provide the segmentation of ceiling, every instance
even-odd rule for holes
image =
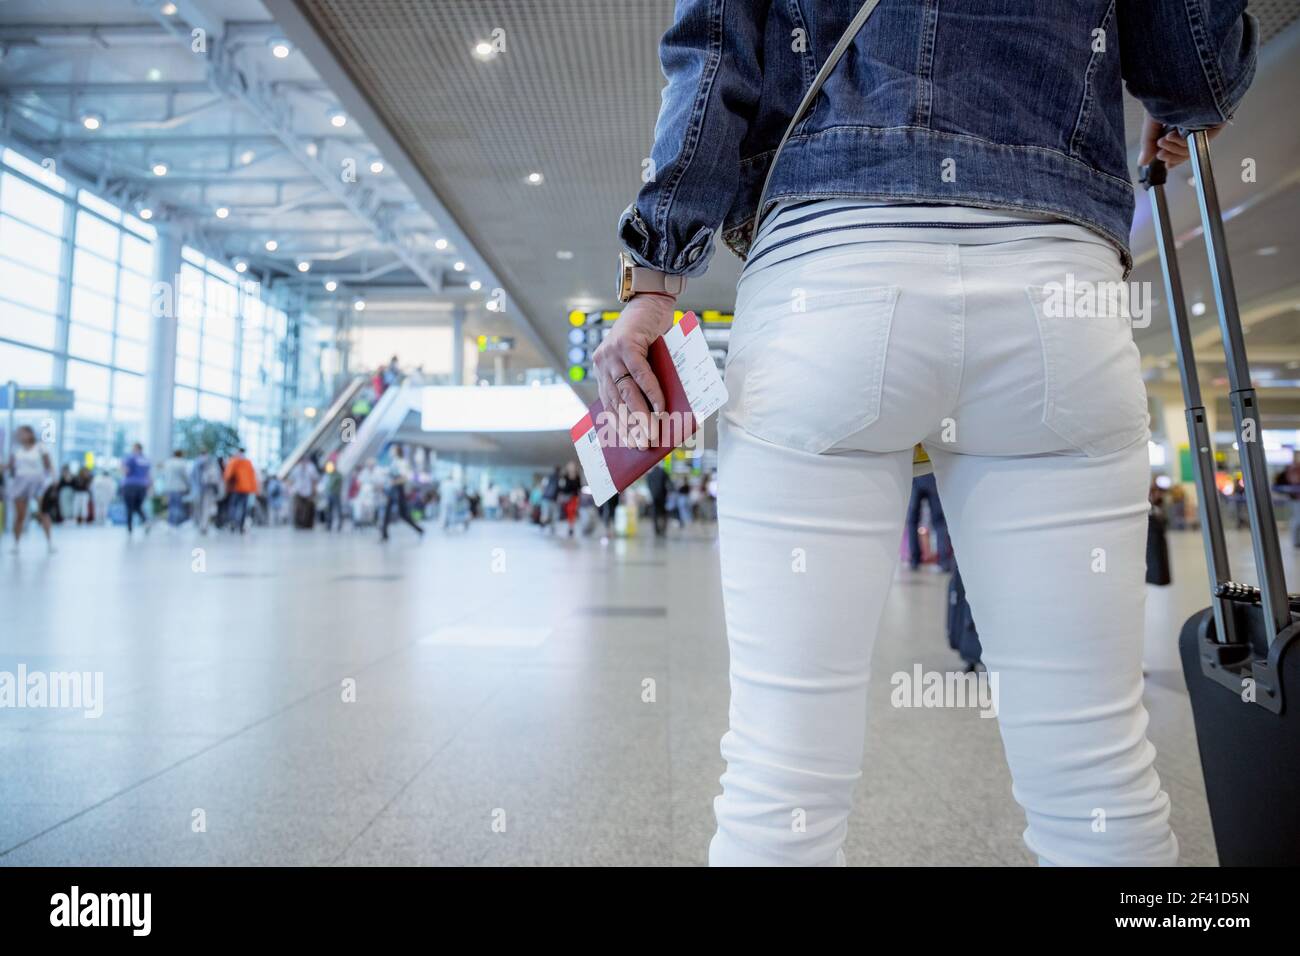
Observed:
[[[516,337],[511,367],[563,366],[569,310],[611,308],[615,220],[636,192],[660,104],[658,40],[672,18],[672,0],[177,0],[173,14],[161,0],[3,0],[0,4],[0,119],[3,131],[129,205],[147,205],[182,225],[193,242],[216,255],[247,258],[254,269],[302,291],[318,314],[346,313],[355,294],[375,305],[350,322],[449,324],[453,305],[465,308],[468,333]],[[1300,341],[1300,125],[1290,121],[1300,77],[1300,2],[1255,0],[1264,44],[1258,78],[1233,124],[1214,144],[1215,162],[1253,365],[1263,385],[1294,386]],[[1215,314],[1194,198],[1181,175],[1168,188],[1189,301],[1207,303],[1206,313],[1193,320],[1207,376],[1214,377]],[[1177,381],[1145,196],[1139,192],[1133,240],[1137,281],[1151,282],[1157,307],[1152,327],[1136,333],[1152,381]],[[686,307],[731,310],[739,262],[720,248],[707,276],[691,283]],[[206,24],[218,55],[194,56],[188,46],[192,24]],[[505,51],[484,60],[472,51],[497,30]],[[357,159],[358,181],[340,190],[337,170],[344,159]],[[505,292],[510,308],[489,313],[483,297],[497,287]],[[103,128],[91,134],[78,121],[86,109],[104,114]],[[1125,110],[1132,148],[1142,110],[1130,100]],[[293,41],[289,57],[274,57],[267,41],[282,36]],[[1245,184],[1236,172],[1248,156],[1257,164],[1258,180]],[[340,107],[350,120],[342,129],[331,126],[327,113]],[[165,178],[152,175],[149,165],[161,156],[172,167]],[[336,274],[344,286],[331,297],[320,283]],[[301,257],[313,260],[307,276],[294,268]],[[382,174],[368,170],[375,157],[386,164]]]
[[[673,16],[672,0],[369,0],[269,0],[273,13],[289,5],[305,20],[410,158],[414,167],[522,303],[522,321],[531,322],[556,354],[563,354],[570,308],[614,308],[612,284],[616,218],[640,187],[641,162],[650,147],[663,81],[657,61],[657,42]],[[1252,2],[1265,44],[1259,77],[1233,125],[1214,145],[1242,309],[1250,315],[1252,335],[1300,358],[1296,313],[1288,307],[1250,313],[1254,303],[1284,299],[1300,303],[1296,266],[1300,264],[1300,126],[1276,118],[1293,115],[1293,92],[1300,87],[1300,4],[1286,0]],[[1154,378],[1173,372],[1160,364],[1172,355],[1144,195],[1139,195],[1133,244],[1140,263],[1132,279],[1153,282],[1157,309],[1154,325],[1137,336]],[[1213,305],[1193,197],[1181,180],[1170,189],[1189,300],[1203,299],[1211,308],[1195,322],[1197,330],[1213,327]],[[707,276],[690,284],[687,307],[730,310],[739,262],[721,248]],[[474,56],[473,47],[500,29],[505,51],[485,61]],[[1246,154],[1257,160],[1260,178],[1249,185],[1233,174]],[[1130,145],[1134,146],[1142,109],[1132,100],[1126,104]],[[544,182],[530,186],[525,177],[536,170]]]
[[[378,322],[381,312],[349,314],[354,299],[398,293],[409,306],[403,317],[450,322],[446,303],[463,304],[470,334],[503,334],[512,324],[487,312],[471,281],[489,289],[497,283],[488,270],[476,269],[478,253],[453,224],[418,201],[354,115],[338,128],[330,117],[342,104],[302,52],[290,44],[282,58],[272,50],[285,35],[259,0],[57,0],[10,0],[0,3],[0,125],[6,138],[132,210],[148,209],[155,223],[169,221],[181,229],[187,242],[228,261],[246,260],[252,274],[299,292],[315,314],[332,321],[336,307],[351,323]],[[522,368],[545,361],[523,342],[511,361]],[[204,56],[193,51],[195,28],[203,29]],[[100,128],[90,131],[81,120],[89,113],[99,116]],[[151,167],[165,161],[167,175],[156,176]],[[326,278],[340,283],[334,294],[325,291]]]

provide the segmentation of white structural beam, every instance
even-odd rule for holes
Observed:
[[[209,83],[215,92],[242,106],[289,151],[331,197],[359,221],[429,289],[440,292],[443,286],[442,273],[413,251],[410,245],[392,229],[380,198],[368,187],[356,182],[346,182],[320,159],[308,152],[309,139],[293,133],[291,109],[283,97],[277,95],[270,85],[250,77],[238,62],[234,51],[222,42],[224,25],[220,17],[199,0],[176,0],[177,15],[170,17],[161,12],[161,3],[154,0],[138,0],[138,5],[151,13],[162,28],[188,46],[192,28],[201,27],[207,31],[207,66]]]
[[[346,112],[358,121],[387,163],[390,170],[406,184],[422,207],[432,216],[448,239],[456,246],[471,272],[482,278],[485,288],[502,288],[510,300],[509,316],[544,359],[560,373],[567,365],[541,333],[534,319],[520,308],[521,299],[513,288],[502,280],[493,255],[478,249],[463,227],[442,201],[406,150],[336,57],[331,47],[326,43],[292,0],[264,0],[264,4],[280,26],[285,36],[308,60],[339,100]]]

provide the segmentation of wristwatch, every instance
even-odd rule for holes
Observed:
[[[617,297],[620,302],[627,302],[637,293],[658,293],[678,296],[684,291],[686,284],[686,277],[670,275],[648,268],[636,265],[634,260],[625,252],[620,252]]]

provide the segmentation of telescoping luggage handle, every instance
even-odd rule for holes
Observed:
[[[1141,169],[1140,178],[1150,197],[1185,405],[1189,438],[1193,445],[1195,481],[1215,617],[1217,642],[1238,644],[1231,603],[1244,600],[1262,604],[1269,644],[1290,624],[1290,611],[1262,441],[1257,393],[1252,386],[1222,220],[1210,161],[1207,132],[1193,131],[1191,157],[1204,236],[1211,267],[1222,340],[1224,344],[1236,438],[1241,460],[1255,561],[1260,584],[1258,589],[1232,582],[1214,476],[1214,450],[1199,384],[1173,234],[1164,189],[1168,170],[1159,158]]]

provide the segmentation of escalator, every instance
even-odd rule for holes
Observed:
[[[300,461],[317,453],[327,454],[341,443],[344,420],[350,416],[352,406],[357,397],[367,385],[368,379],[363,376],[357,376],[348,383],[334,400],[324,415],[320,416],[311,430],[282,461],[274,475],[283,482],[290,472]]]
[[[283,482],[292,470],[304,458],[318,457],[321,461],[338,452],[337,467],[344,475],[349,474],[370,456],[377,456],[402,426],[413,409],[418,410],[420,388],[411,378],[404,378],[386,389],[358,425],[351,410],[357,398],[370,384],[369,377],[359,376],[352,379],[339,394],[311,430],[283,460],[274,474]]]
[[[348,475],[364,464],[367,458],[378,456],[388,442],[392,441],[413,411],[418,413],[423,389],[412,377],[404,377],[401,381],[387,388],[372,411],[361,423],[351,441],[337,443],[341,448],[336,464],[341,474]]]

